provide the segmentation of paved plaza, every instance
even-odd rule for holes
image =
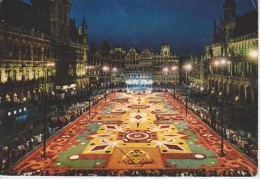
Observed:
[[[220,158],[220,136],[203,123],[196,115],[189,111],[186,119],[185,113],[185,107],[177,101],[174,101],[170,94],[162,92],[161,93],[137,92],[131,92],[128,93],[118,92],[109,95],[107,99],[100,102],[91,109],[91,120],[88,119],[88,112],[85,113],[75,121],[71,123],[47,142],[46,158],[40,157],[43,150],[41,146],[16,165],[10,170],[21,172],[49,171],[50,174],[55,171],[78,170],[100,170],[140,170],[144,169],[165,170],[184,170],[186,169],[193,170],[201,169],[222,171],[227,169],[240,170],[248,170],[255,174],[257,170],[257,166],[234,148],[225,140],[224,145],[225,156]]]

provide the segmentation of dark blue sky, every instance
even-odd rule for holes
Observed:
[[[162,42],[168,42],[171,46],[172,51],[182,55],[185,54],[196,54],[203,50],[206,41],[211,42],[212,38],[212,28],[214,17],[218,22],[223,13],[223,6],[224,0],[71,0],[72,6],[71,13],[71,17],[76,19],[78,26],[81,22],[85,11],[86,18],[88,26],[89,44],[95,41],[96,46],[100,46],[101,42],[105,40],[109,41],[112,47],[119,43],[123,47],[137,47],[141,49],[146,46],[153,48],[158,51]],[[251,0],[236,0],[237,4],[237,13],[242,14],[254,8]]]

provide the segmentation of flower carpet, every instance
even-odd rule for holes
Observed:
[[[107,98],[107,102],[103,100],[91,109],[91,120],[88,119],[88,111],[49,140],[47,142],[46,158],[41,157],[42,151],[42,146],[17,164],[11,169],[18,172],[47,171],[51,174],[53,171],[78,170],[115,170],[158,169],[169,170],[201,169],[222,171],[227,169],[242,170],[246,169],[253,173],[257,173],[257,166],[242,154],[225,141],[224,146],[225,156],[220,158],[220,136],[203,123],[196,115],[189,111],[186,119],[185,113],[185,107],[178,102],[174,102],[173,98],[167,93],[134,94],[120,93],[113,93]]]

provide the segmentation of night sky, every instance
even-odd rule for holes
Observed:
[[[78,25],[82,24],[82,19],[85,13],[88,26],[89,44],[95,43],[97,47],[100,47],[101,42],[105,40],[109,41],[112,47],[118,44],[125,48],[134,47],[141,49],[144,47],[149,47],[159,51],[161,43],[166,42],[171,45],[171,50],[181,55],[188,54],[197,54],[203,51],[206,42],[211,42],[212,38],[212,29],[214,18],[219,22],[220,17],[223,16],[223,6],[224,0],[71,0],[72,6],[71,13],[71,17],[76,19]],[[237,14],[243,14],[248,11],[255,8],[252,1],[256,3],[256,0],[236,0],[237,4]]]

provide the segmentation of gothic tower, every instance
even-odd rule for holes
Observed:
[[[87,43],[87,39],[88,41],[87,37],[88,39],[87,30],[87,25],[85,15],[84,16],[82,26],[82,42],[85,46]]]
[[[225,0],[224,5],[224,20],[225,22],[230,21],[231,21],[236,18],[236,5],[235,0]]]
[[[217,32],[218,34],[217,27],[216,20],[214,20],[213,29],[213,42],[216,43],[218,42],[218,35]]]
[[[69,43],[69,39],[70,19],[70,11],[71,7],[70,0],[51,0],[50,3],[50,20],[51,30],[51,34],[55,39],[55,41],[58,41],[64,43]]]
[[[226,0],[224,4],[224,13],[223,28],[223,32],[225,35],[225,39],[226,41],[230,38],[234,37],[235,33],[236,23],[236,5],[235,0]]]
[[[87,63],[87,53],[88,43],[87,45],[88,40],[87,29],[87,25],[85,16],[84,14],[83,22],[81,26],[81,37],[82,43],[84,46],[84,48],[83,55],[84,53],[83,58],[84,62]]]

